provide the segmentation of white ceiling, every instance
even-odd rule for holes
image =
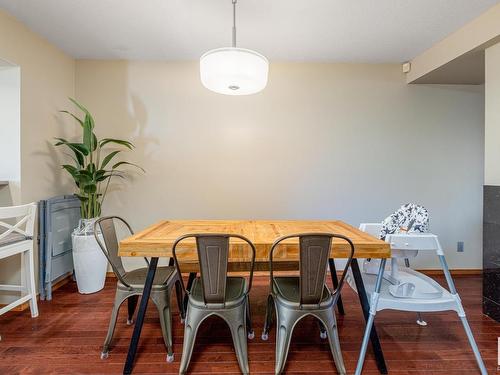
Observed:
[[[255,49],[275,61],[403,62],[414,57],[499,2],[500,0],[239,0],[237,11],[238,43],[240,47]],[[121,59],[195,60],[208,49],[230,45],[232,19],[231,0],[0,0],[0,7],[18,18],[30,28],[76,58]]]

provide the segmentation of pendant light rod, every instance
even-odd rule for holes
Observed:
[[[232,47],[235,48],[236,46],[236,6],[237,0],[232,0],[233,8],[233,18],[232,37]]]

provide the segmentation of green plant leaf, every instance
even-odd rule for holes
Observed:
[[[124,146],[132,150],[135,147],[131,142],[123,140],[108,138],[102,138],[99,144],[100,148],[109,143],[112,143]]]
[[[133,163],[128,162],[124,161],[122,161],[113,165],[112,168],[113,170],[122,165],[130,165],[135,167],[145,172],[145,170],[141,167]]]
[[[61,138],[55,138],[60,141],[56,143],[55,142],[55,146],[65,145],[66,146],[73,151],[74,154],[79,165],[82,166],[84,165],[84,155],[85,155],[82,151],[81,144],[77,144],[69,142]]]
[[[95,151],[97,149],[98,145],[99,145],[98,140],[95,134],[93,132],[92,135],[92,151]]]
[[[84,124],[87,120],[87,116],[88,117],[88,121],[92,131],[92,128],[93,130],[95,124],[92,116],[88,110],[81,104],[74,99],[73,98],[69,98],[70,101],[74,104],[81,110],[85,113],[86,117]]]
[[[92,172],[91,172],[86,169],[81,169],[79,172],[81,175],[89,177],[92,177]]]
[[[86,172],[87,171],[89,172],[92,177],[95,171],[96,170],[95,165],[94,163],[89,163],[86,168]]]
[[[106,180],[106,179],[114,177],[118,177],[122,179],[126,179],[125,178],[122,174],[119,174],[115,172],[114,172],[112,173],[107,174],[102,177],[101,176],[102,180],[102,181]]]
[[[110,175],[100,175],[102,176],[97,176],[96,178],[96,182],[100,182],[104,181],[110,177]]]
[[[74,155],[74,157],[70,155],[75,163],[74,165],[66,164],[62,166],[73,178],[78,189],[78,197],[81,201],[81,211],[82,217],[89,218],[95,217],[100,215],[102,205],[107,193],[110,182],[113,177],[125,178],[127,171],[118,169],[122,166],[130,165],[145,171],[137,165],[129,162],[121,161],[116,162],[111,168],[109,166],[119,152],[123,151],[122,147],[132,150],[134,146],[131,142],[124,140],[112,138],[106,138],[99,140],[94,132],[95,124],[93,117],[87,109],[73,98],[68,98],[77,108],[83,112],[84,116],[78,116],[71,112],[64,110],[62,112],[70,116],[80,124],[82,128],[82,143],[71,142],[63,138],[57,138],[56,146],[65,145]],[[100,149],[107,145],[112,145],[116,149],[107,152]],[[105,155],[101,162],[101,154]],[[104,185],[100,185],[104,181]]]
[[[83,127],[84,125],[83,121],[75,115],[72,113],[66,110],[62,110],[59,112],[67,114],[71,116]]]
[[[90,183],[83,186],[83,190],[84,192],[89,194],[93,194],[97,191],[97,187],[95,183]]]
[[[55,146],[63,145],[63,144],[71,148],[71,149],[75,149],[85,156],[89,155],[89,150],[84,144],[80,143],[78,143],[70,142],[62,138],[54,138],[60,141],[55,144]]]
[[[75,165],[79,166],[79,162],[78,161],[74,156],[69,153],[64,152],[64,156],[65,155],[72,159],[75,163]]]
[[[69,165],[65,164],[67,165],[62,165],[63,170],[64,169],[72,176],[74,180],[76,185],[79,186],[79,172],[77,168],[71,165]]]
[[[104,158],[100,167],[103,168],[110,162],[112,158],[120,152],[122,151],[117,150],[119,151],[114,151],[110,153]]]
[[[93,150],[94,148],[93,143],[92,145],[93,138],[92,125],[91,123],[88,115],[86,115],[85,118],[83,128],[83,143],[89,150]]]
[[[94,176],[97,181],[97,177],[98,178],[102,176],[106,173],[106,170],[102,169],[100,169],[96,171],[95,172]]]

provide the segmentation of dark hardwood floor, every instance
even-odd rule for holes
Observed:
[[[8,313],[0,317],[0,374],[121,374],[133,327],[126,325],[126,305],[122,306],[109,359],[100,360],[101,346],[105,336],[113,300],[115,279],[108,279],[104,290],[94,295],[79,295],[74,282],[65,285],[54,293],[53,302],[39,302],[40,316],[31,320],[29,311]],[[423,328],[415,323],[415,314],[389,311],[382,311],[376,320],[390,374],[478,374],[477,366],[457,316],[453,312],[424,314],[429,326]],[[239,373],[238,367],[229,331],[221,320],[216,318],[207,320],[199,332],[190,368],[191,373]],[[159,322],[155,308],[150,302],[139,347],[134,373],[177,373],[182,349],[183,328],[176,309],[174,316],[175,363],[165,363],[166,354],[161,335]],[[320,340],[318,327],[314,320],[306,318],[297,327],[294,334],[285,372],[295,374],[336,373],[326,340]],[[477,276],[455,277],[473,331],[490,374],[497,373],[497,339],[500,335],[500,324],[481,314],[481,278]],[[250,369],[252,373],[274,373],[274,328],[267,343],[260,339],[263,322],[268,282],[267,276],[257,276],[251,295],[256,338],[249,343]],[[354,373],[364,325],[356,294],[346,285],[343,294],[346,315],[338,317],[342,349],[348,373]],[[365,374],[378,374],[372,355],[369,350],[365,366]]]

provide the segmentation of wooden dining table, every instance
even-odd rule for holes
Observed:
[[[358,264],[357,258],[390,258],[391,252],[389,244],[370,235],[344,222],[336,220],[215,220],[163,220],[121,241],[119,245],[119,255],[126,257],[150,257],[149,267],[123,373],[131,374],[154,277],[160,257],[170,258],[170,265],[173,265],[172,246],[177,238],[186,234],[216,233],[221,234],[238,234],[248,238],[256,247],[255,271],[269,271],[269,250],[276,239],[285,235],[305,233],[333,233],[346,236],[353,242],[355,250],[351,268],[365,320],[368,320],[370,307]],[[182,272],[189,273],[187,287],[188,291],[196,276],[198,269],[196,250],[195,239],[188,239],[182,243],[183,253],[177,257]],[[297,241],[290,240],[285,243],[285,250],[275,254],[273,258],[273,270],[298,270],[299,254]],[[245,248],[239,240],[231,241],[228,271],[244,271],[249,269],[250,261]],[[335,288],[338,282],[334,259],[349,257],[349,244],[345,241],[333,240],[329,262],[330,274]],[[381,373],[387,374],[387,369],[375,326],[373,326],[370,337],[378,368]],[[338,308],[340,314],[344,314],[342,302],[339,298]]]

